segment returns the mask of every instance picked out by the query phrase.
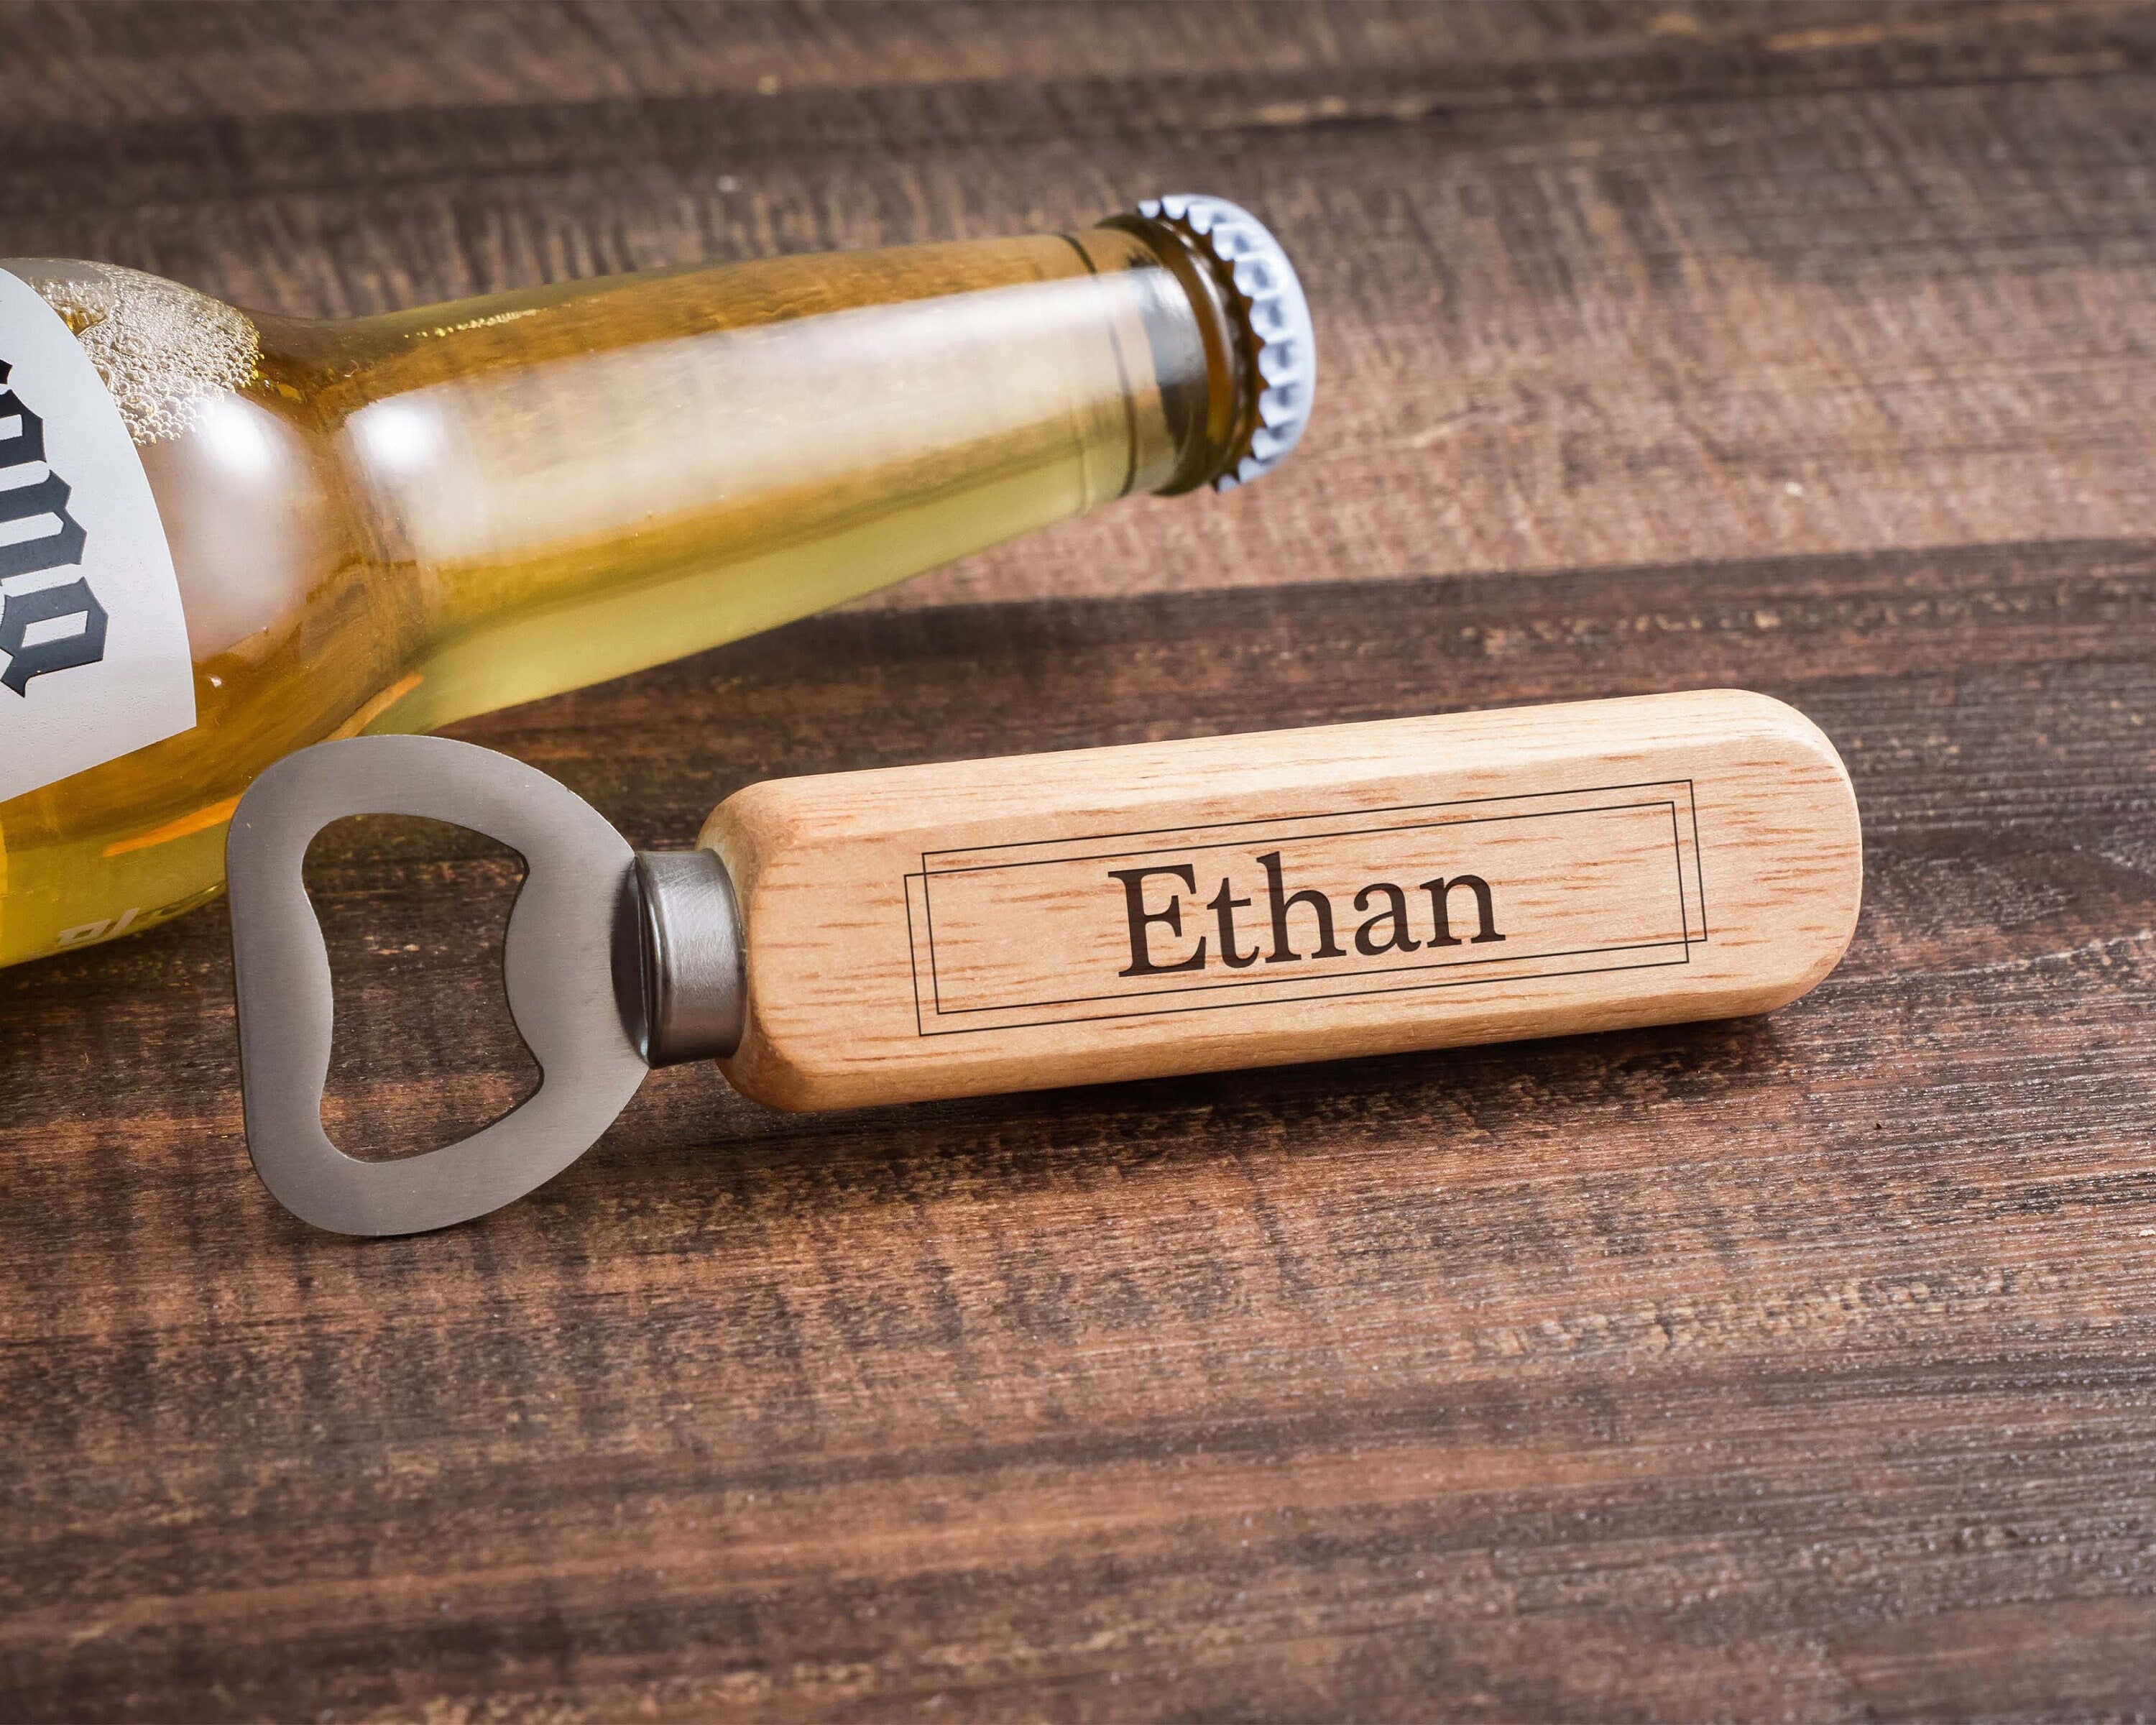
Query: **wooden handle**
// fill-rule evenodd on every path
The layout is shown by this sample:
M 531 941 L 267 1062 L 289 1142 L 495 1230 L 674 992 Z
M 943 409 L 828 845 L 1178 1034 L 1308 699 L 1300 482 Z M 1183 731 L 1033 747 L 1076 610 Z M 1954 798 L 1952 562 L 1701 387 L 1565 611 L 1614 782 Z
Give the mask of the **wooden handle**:
M 716 809 L 701 835 L 732 874 L 744 915 L 749 1001 L 747 1034 L 723 1069 L 747 1095 L 791 1110 L 880 1103 L 1419 1049 L 1762 1012 L 1803 993 L 1831 970 L 1851 937 L 1861 891 L 1861 831 L 1850 779 L 1831 743 L 1802 714 L 1761 695 L 1708 691 L 823 776 L 751 785 Z

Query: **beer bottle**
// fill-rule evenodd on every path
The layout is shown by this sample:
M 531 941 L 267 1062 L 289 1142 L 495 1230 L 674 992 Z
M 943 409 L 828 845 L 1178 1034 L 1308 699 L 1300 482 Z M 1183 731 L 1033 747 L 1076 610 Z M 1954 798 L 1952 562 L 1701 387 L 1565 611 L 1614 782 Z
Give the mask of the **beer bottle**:
M 251 315 L 170 281 L 111 265 L 43 259 L 0 263 L 0 964 L 151 927 L 216 893 L 229 812 L 255 774 L 284 753 L 331 736 L 421 730 L 611 677 L 763 629 L 1116 497 L 1235 485 L 1267 470 L 1295 444 L 1316 377 L 1307 306 L 1285 254 L 1255 218 L 1218 199 L 1167 197 L 1080 232 L 653 271 L 340 322 Z

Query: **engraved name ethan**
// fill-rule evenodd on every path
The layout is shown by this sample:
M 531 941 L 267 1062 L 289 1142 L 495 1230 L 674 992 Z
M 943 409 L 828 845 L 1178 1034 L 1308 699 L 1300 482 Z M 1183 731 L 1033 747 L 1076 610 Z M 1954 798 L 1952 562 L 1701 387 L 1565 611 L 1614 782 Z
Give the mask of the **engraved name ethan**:
M 1290 887 L 1280 850 L 1273 850 L 1252 859 L 1263 878 L 1239 893 L 1236 873 L 1224 873 L 1194 922 L 1205 921 L 1207 933 L 1186 927 L 1186 907 L 1201 896 L 1196 867 L 1191 864 L 1156 864 L 1107 872 L 1122 886 L 1131 959 L 1119 976 L 1142 977 L 1203 971 L 1214 963 L 1229 970 L 1347 957 L 1342 934 L 1362 956 L 1502 942 L 1491 886 L 1476 874 L 1431 877 L 1409 890 L 1391 880 L 1375 880 L 1355 891 L 1351 903 L 1358 922 L 1340 916 L 1332 896 L 1317 886 Z M 1454 894 L 1471 901 L 1474 933 L 1464 937 L 1453 930 Z

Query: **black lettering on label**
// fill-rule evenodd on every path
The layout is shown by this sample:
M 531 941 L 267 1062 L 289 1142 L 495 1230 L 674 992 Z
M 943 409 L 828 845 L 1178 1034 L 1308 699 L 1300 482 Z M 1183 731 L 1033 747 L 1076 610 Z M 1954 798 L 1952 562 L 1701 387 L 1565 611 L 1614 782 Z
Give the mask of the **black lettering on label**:
M 28 680 L 35 676 L 101 661 L 104 654 L 108 622 L 107 614 L 83 578 L 0 598 L 0 653 L 8 656 L 8 670 L 0 675 L 0 684 L 19 696 L 25 695 Z M 33 625 L 80 619 L 73 630 L 42 632 L 35 642 L 27 639 Z
M 102 661 L 109 616 L 83 578 L 69 582 L 0 596 L 0 654 L 8 660 L 0 685 L 23 697 L 32 678 Z M 86 535 L 67 510 L 72 488 L 50 469 L 34 482 L 0 486 L 0 581 L 79 564 L 83 557 Z M 0 390 L 0 479 L 16 468 L 45 462 L 44 423 L 10 388 Z M 79 618 L 74 629 L 43 629 L 33 641 L 29 634 L 37 624 L 60 623 Z M 0 361 L 0 385 L 8 382 L 12 367 Z

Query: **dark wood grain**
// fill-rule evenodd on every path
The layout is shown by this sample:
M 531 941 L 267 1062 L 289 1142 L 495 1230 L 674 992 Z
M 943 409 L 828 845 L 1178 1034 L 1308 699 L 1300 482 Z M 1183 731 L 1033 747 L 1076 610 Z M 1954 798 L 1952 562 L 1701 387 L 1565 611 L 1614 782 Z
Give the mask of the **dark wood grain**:
M 2156 28 L 2138 7 L 983 8 L 22 8 L 0 13 L 0 249 L 110 255 L 291 309 L 346 310 L 633 263 L 1070 220 L 1171 178 L 1248 197 L 1300 240 L 1325 325 L 1328 395 L 1299 465 L 1231 500 L 1126 510 L 931 578 L 896 608 L 851 612 L 463 729 L 571 783 L 642 845 L 683 843 L 721 796 L 770 774 L 1727 683 L 1795 701 L 1845 752 L 1865 814 L 1868 903 L 1850 959 L 1814 996 L 1762 1021 L 792 1120 L 736 1100 L 708 1068 L 658 1074 L 604 1144 L 525 1204 L 440 1236 L 361 1245 L 310 1233 L 246 1173 L 223 911 L 0 978 L 0 1717 L 12 1719 L 1672 1720 L 2140 1717 L 2156 1711 Z M 365 823 L 326 834 L 311 877 L 343 958 L 336 1117 L 383 1147 L 507 1105 L 521 1081 L 471 931 L 500 919 L 514 865 L 441 828 Z
M 2156 275 L 2156 15 L 2145 7 L 1961 0 L 1906 7 L 1235 6 L 527 8 L 36 8 L 0 19 L 0 57 L 23 95 L 0 120 L 0 198 L 9 252 L 110 258 L 275 310 L 342 315 L 547 280 L 697 260 L 1082 223 L 1164 188 L 1234 197 L 1275 221 L 1306 276 L 1321 331 L 1322 407 L 1296 464 L 1246 498 L 1161 503 L 1096 518 L 913 583 L 898 603 L 1638 562 L 2142 532 L 2156 516 L 2156 454 L 2144 407 L 2156 387 L 2144 312 Z

